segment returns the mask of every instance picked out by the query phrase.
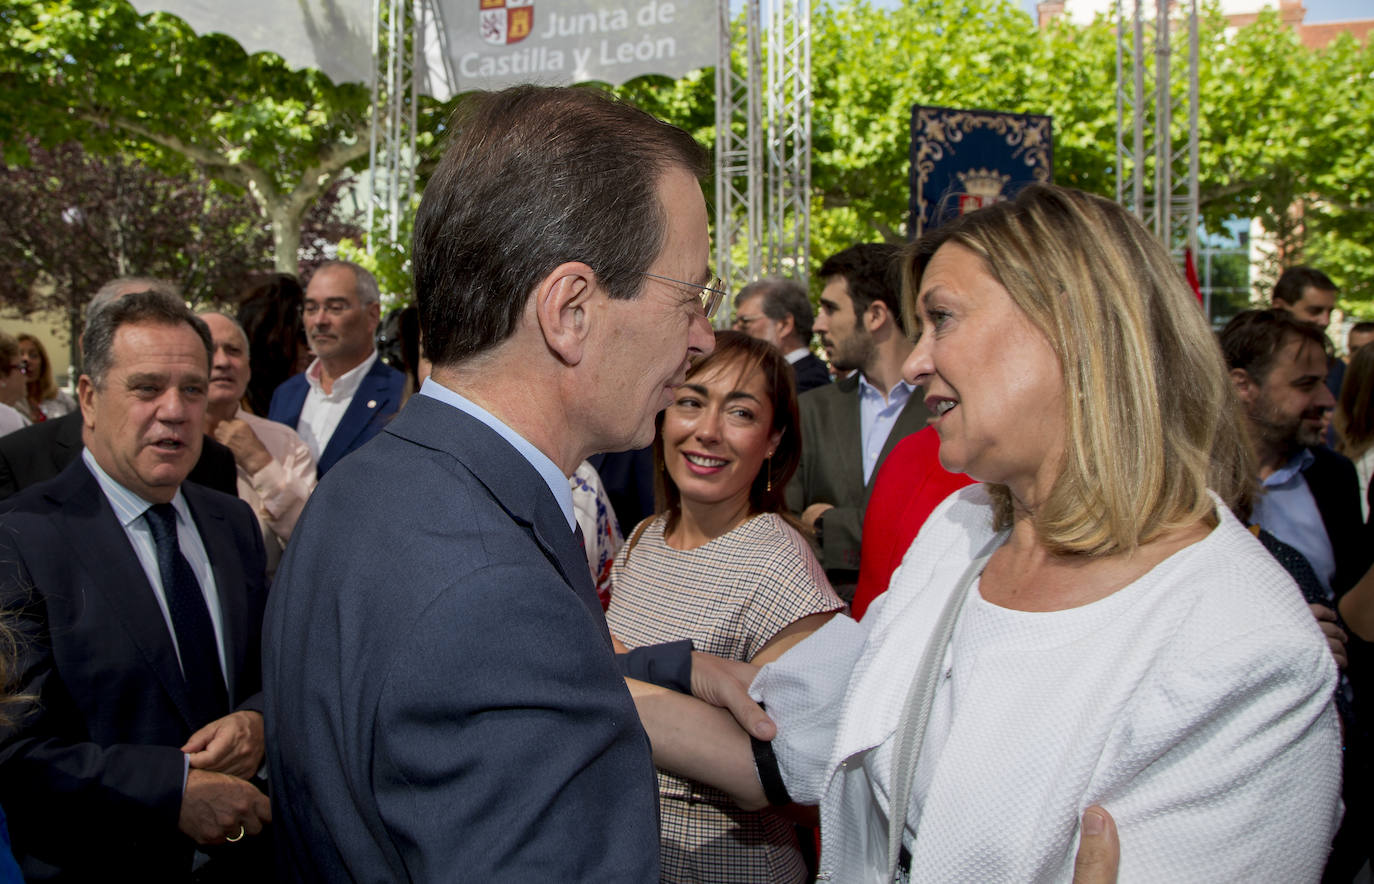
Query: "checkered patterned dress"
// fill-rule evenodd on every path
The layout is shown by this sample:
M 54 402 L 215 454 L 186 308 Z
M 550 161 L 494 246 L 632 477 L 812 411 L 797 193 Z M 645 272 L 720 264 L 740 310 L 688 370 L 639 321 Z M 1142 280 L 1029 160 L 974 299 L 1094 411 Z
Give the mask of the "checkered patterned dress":
M 732 531 L 694 550 L 670 549 L 664 539 L 664 516 L 656 517 L 632 548 L 622 547 L 612 571 L 612 596 L 607 616 L 612 632 L 631 647 L 691 637 L 696 649 L 738 660 L 750 660 L 779 630 L 810 614 L 837 610 L 841 605 L 806 541 L 778 515 L 766 514 L 751 518 Z M 659 772 L 662 881 L 701 884 L 787 884 L 805 879 L 805 872 L 792 826 L 772 812 L 744 812 L 724 793 L 686 778 Z

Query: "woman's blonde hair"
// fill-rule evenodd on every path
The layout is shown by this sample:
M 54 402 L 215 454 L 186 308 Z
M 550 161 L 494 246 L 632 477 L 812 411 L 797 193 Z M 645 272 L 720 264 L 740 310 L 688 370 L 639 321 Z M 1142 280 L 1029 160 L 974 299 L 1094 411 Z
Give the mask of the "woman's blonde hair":
M 1037 185 L 1025 188 L 1016 199 L 969 213 L 921 238 L 908 250 L 904 263 L 904 306 L 911 328 L 919 328 L 916 299 L 925 267 L 940 246 L 954 242 L 974 252 L 1049 342 L 1057 356 L 1064 380 L 1067 426 L 1060 478 L 1033 517 L 1042 542 L 1055 553 L 1093 555 L 1128 552 L 1170 530 L 1214 517 L 1209 486 L 1230 506 L 1247 504 L 1253 483 L 1252 456 L 1234 391 L 1217 344 L 1194 297 L 1166 250 L 1133 216 L 1112 201 L 1065 188 Z M 990 486 L 998 529 L 1011 523 L 1014 502 L 1006 486 Z M 1033 419 L 1035 403 L 1027 403 L 1027 419 Z
M 51 361 L 42 342 L 32 334 L 26 333 L 20 333 L 17 337 L 18 342 L 30 342 L 40 357 L 42 364 L 38 370 L 37 377 L 33 375 L 34 367 L 30 366 L 30 374 L 27 382 L 32 390 L 32 385 L 36 385 L 38 392 L 38 401 L 44 402 L 57 396 L 58 388 L 55 382 Z

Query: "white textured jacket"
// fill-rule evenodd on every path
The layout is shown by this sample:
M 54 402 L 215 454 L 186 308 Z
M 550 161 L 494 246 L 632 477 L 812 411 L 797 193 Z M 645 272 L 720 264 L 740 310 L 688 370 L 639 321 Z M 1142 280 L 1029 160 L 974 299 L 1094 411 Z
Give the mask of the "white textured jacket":
M 1117 821 L 1122 845 L 1120 881 L 1316 881 L 1341 814 L 1339 734 L 1332 698 L 1337 672 L 1324 640 L 1289 576 L 1218 501 L 1219 526 L 1205 538 L 1169 558 L 1141 579 L 1097 603 L 1055 613 L 1010 612 L 970 595 L 950 646 L 918 767 L 905 832 L 914 881 L 1066 881 L 1071 878 L 1079 818 L 1088 805 L 1102 804 Z M 794 800 L 822 805 L 821 881 L 876 882 L 885 878 L 891 745 L 905 695 L 938 613 L 976 552 L 992 537 L 990 504 L 981 485 L 958 491 L 935 511 L 862 624 L 838 617 L 758 675 L 753 690 L 780 726 L 774 745 L 785 782 Z

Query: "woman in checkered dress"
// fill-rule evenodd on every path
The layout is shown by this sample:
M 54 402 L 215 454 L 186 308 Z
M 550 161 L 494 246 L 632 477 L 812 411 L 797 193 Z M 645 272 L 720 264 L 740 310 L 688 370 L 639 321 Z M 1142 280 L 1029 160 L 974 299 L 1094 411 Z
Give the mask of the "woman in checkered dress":
M 718 332 L 715 352 L 695 365 L 660 418 L 655 447 L 663 512 L 641 524 L 618 557 L 612 572 L 612 596 L 607 615 L 613 634 L 630 647 L 691 637 L 696 650 L 762 665 L 826 622 L 842 605 L 786 508 L 783 491 L 799 462 L 798 416 L 792 369 L 775 346 L 735 332 Z M 687 778 L 659 772 L 663 882 L 762 882 L 782 884 L 804 880 L 805 870 L 792 824 L 771 812 L 744 812 L 723 792 Z

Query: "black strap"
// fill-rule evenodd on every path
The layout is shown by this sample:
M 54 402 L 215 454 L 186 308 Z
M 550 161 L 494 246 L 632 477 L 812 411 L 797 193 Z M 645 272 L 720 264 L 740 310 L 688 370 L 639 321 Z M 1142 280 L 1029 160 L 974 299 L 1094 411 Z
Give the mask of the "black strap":
M 772 806 L 783 806 L 793 803 L 783 781 L 777 759 L 771 742 L 760 740 L 751 734 L 750 740 L 758 776 L 766 798 Z

